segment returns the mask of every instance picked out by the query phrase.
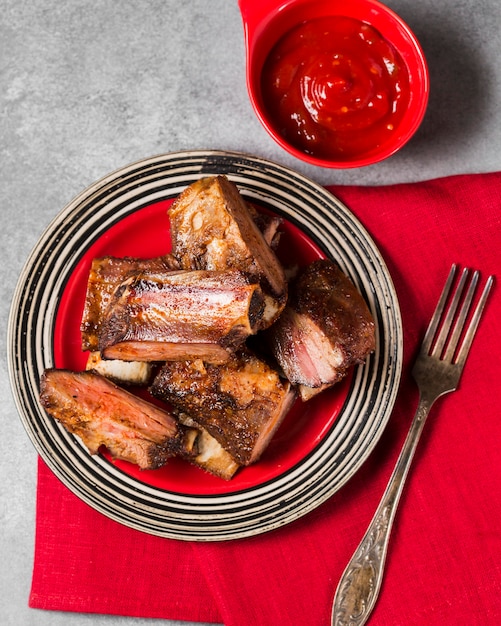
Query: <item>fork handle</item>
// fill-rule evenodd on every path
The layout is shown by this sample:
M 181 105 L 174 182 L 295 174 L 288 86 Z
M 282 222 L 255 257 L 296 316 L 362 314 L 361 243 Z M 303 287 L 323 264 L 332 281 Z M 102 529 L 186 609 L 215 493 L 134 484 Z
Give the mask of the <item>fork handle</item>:
M 337 587 L 332 610 L 332 626 L 362 626 L 369 618 L 378 597 L 382 580 L 388 544 L 393 521 L 403 488 L 422 430 L 434 399 L 428 398 L 421 395 L 417 409 L 407 436 L 381 501 L 363 538 L 347 566 Z

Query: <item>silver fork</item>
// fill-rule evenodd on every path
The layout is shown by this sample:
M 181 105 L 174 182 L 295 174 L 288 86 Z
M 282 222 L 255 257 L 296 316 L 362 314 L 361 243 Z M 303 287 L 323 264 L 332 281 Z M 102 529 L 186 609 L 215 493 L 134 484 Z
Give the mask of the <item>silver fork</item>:
M 469 271 L 464 268 L 453 295 L 450 295 L 456 272 L 457 266 L 453 265 L 426 333 L 412 372 L 419 389 L 419 403 L 408 434 L 386 489 L 375 514 L 362 540 L 342 575 L 335 594 L 332 611 L 332 626 L 361 626 L 367 622 L 377 600 L 381 585 L 391 528 L 402 491 L 422 430 L 431 407 L 439 397 L 456 389 L 493 281 L 493 276 L 489 277 L 473 313 L 469 319 L 469 313 L 479 278 L 479 271 L 474 271 L 464 297 L 463 293 L 468 282 Z

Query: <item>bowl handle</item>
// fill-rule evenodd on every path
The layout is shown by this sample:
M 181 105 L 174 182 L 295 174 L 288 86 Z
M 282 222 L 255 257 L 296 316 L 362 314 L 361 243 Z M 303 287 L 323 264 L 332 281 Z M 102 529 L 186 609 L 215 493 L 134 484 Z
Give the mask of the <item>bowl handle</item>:
M 253 45 L 255 36 L 263 22 L 266 22 L 266 18 L 270 18 L 285 6 L 290 4 L 290 0 L 238 0 L 238 2 L 244 27 L 246 43 L 249 48 Z

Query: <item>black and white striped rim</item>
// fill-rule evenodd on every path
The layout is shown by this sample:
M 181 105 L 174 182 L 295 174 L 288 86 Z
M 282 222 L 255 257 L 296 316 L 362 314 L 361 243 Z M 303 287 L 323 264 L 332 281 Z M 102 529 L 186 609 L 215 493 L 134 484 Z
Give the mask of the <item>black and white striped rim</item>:
M 8 330 L 9 372 L 16 405 L 29 436 L 44 461 L 71 491 L 100 512 L 125 525 L 155 535 L 183 540 L 220 541 L 255 535 L 277 528 L 306 514 L 330 497 L 357 471 L 374 447 L 385 427 L 395 400 L 402 368 L 402 327 L 397 297 L 385 263 L 368 233 L 346 207 L 321 186 L 285 167 L 249 155 L 215 151 L 190 151 L 157 156 L 125 167 L 98 181 L 73 200 L 51 223 L 32 252 L 20 276 L 11 307 Z M 300 228 L 351 277 L 368 302 L 377 323 L 377 349 L 366 365 L 356 369 L 348 397 L 331 430 L 314 450 L 295 467 L 266 483 L 241 491 L 216 495 L 190 495 L 168 491 L 147 485 L 127 475 L 101 456 L 90 456 L 79 442 L 45 414 L 38 401 L 40 373 L 53 364 L 54 324 L 60 298 L 66 283 L 85 251 L 116 222 L 150 204 L 177 196 L 188 185 L 199 178 L 212 174 L 225 174 L 235 182 L 245 197 L 282 215 Z

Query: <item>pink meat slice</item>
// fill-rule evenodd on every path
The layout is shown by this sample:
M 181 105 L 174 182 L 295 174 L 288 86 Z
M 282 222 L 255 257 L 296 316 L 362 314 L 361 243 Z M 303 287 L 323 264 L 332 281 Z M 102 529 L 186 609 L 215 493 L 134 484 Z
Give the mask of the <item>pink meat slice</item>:
M 171 414 L 119 387 L 105 378 L 92 372 L 73 372 L 65 370 L 47 369 L 41 377 L 40 396 L 41 403 L 51 417 L 57 420 L 70 432 L 80 437 L 91 454 L 97 454 L 101 446 L 105 446 L 113 457 L 134 463 L 143 469 L 155 469 L 165 464 L 170 457 L 181 451 L 182 446 L 178 424 Z
M 267 337 L 274 355 L 288 379 L 293 383 L 308 388 L 300 394 L 305 399 L 313 394 L 310 389 L 323 389 L 340 381 L 354 364 L 363 363 L 375 347 L 375 324 L 367 304 L 349 278 L 331 260 L 319 260 L 302 269 L 289 287 L 290 296 L 288 304 L 278 320 L 267 332 Z

